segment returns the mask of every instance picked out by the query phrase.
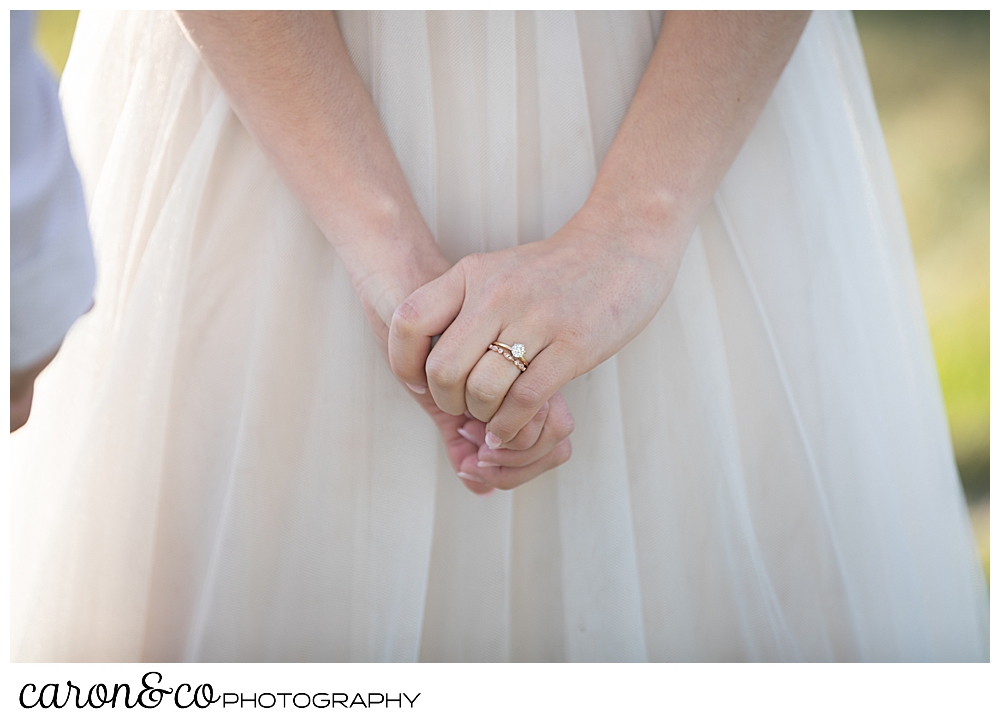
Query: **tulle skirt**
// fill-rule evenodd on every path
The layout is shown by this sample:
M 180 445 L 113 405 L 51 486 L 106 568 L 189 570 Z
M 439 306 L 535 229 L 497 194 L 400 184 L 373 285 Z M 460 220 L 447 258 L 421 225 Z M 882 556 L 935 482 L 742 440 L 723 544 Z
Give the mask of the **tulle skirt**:
M 86 189 L 98 262 L 96 306 L 70 333 L 57 359 L 38 381 L 32 420 L 12 438 L 11 642 L 14 660 L 433 661 L 979 660 L 988 658 L 987 593 L 957 475 L 904 220 L 852 18 L 848 13 L 816 13 L 749 138 L 694 233 L 671 295 L 648 327 L 614 357 L 568 385 L 563 393 L 576 420 L 572 460 L 513 492 L 475 497 L 455 478 L 433 424 L 406 394 L 380 355 L 341 262 L 239 121 L 170 13 L 81 14 L 62 88 L 68 132 Z M 425 219 L 448 258 L 544 239 L 581 207 L 651 54 L 663 16 L 655 13 L 489 12 L 342 12 L 340 28 Z

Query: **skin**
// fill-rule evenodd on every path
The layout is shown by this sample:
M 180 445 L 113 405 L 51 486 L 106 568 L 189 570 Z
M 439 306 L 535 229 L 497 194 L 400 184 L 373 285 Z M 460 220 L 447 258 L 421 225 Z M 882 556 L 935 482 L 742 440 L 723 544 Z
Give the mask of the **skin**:
M 440 429 L 452 464 L 473 492 L 512 488 L 569 459 L 572 418 L 558 393 L 562 385 L 608 358 L 643 329 L 669 293 L 688 239 L 705 207 L 759 115 L 805 25 L 808 13 L 668 13 L 649 65 L 584 208 L 551 238 L 495 253 L 468 256 L 449 269 L 419 213 L 372 104 L 348 56 L 332 13 L 180 12 L 177 17 L 236 112 L 343 259 L 373 330 L 384 346 L 392 368 Z M 526 344 L 530 366 L 525 374 L 485 347 L 496 338 Z M 506 282 L 517 277 L 519 292 L 510 294 Z M 443 336 L 431 352 L 431 337 Z
M 241 120 L 339 254 L 363 306 L 367 318 L 386 355 L 389 325 L 394 310 L 408 295 L 449 268 L 420 213 L 369 96 L 346 51 L 332 12 L 229 12 L 193 11 L 177 13 L 181 25 Z M 524 482 L 569 459 L 572 415 L 558 394 L 539 407 L 506 450 L 488 450 L 482 423 L 459 412 L 446 413 L 436 405 L 423 384 L 411 384 L 409 393 L 439 427 L 451 463 L 469 489 L 480 494 Z M 499 466 L 479 467 L 480 461 Z
M 36 378 L 54 358 L 58 349 L 28 369 L 10 372 L 10 410 L 11 422 L 10 431 L 13 432 L 21 427 L 27 422 L 30 412 L 33 395 L 33 387 Z
M 391 369 L 408 384 L 427 385 L 439 408 L 453 415 L 467 411 L 487 424 L 484 439 L 490 447 L 505 447 L 563 385 L 611 357 L 647 325 L 669 294 L 688 242 L 704 210 L 752 128 L 793 51 L 808 18 L 808 12 L 669 12 L 639 87 L 584 206 L 565 226 L 548 239 L 498 252 L 466 256 L 442 276 L 411 294 L 395 311 L 390 327 L 389 350 Z M 521 375 L 500 355 L 480 353 L 494 339 L 525 344 L 529 368 Z M 442 334 L 432 351 L 428 339 Z

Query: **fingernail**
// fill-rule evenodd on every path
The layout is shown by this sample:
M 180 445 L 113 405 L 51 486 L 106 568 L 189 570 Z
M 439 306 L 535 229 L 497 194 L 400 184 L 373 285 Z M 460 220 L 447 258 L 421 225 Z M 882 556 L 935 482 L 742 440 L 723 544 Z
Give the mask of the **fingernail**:
M 503 441 L 496 435 L 491 432 L 487 431 L 485 437 L 485 441 L 487 445 L 490 449 L 495 449 L 499 448 Z
M 476 483 L 485 485 L 485 482 L 477 477 L 463 471 L 458 471 L 457 476 L 465 480 L 471 481 Z
M 427 390 L 425 386 L 415 385 L 410 384 L 406 382 L 406 386 L 416 394 L 424 394 Z
M 478 447 L 478 443 L 474 437 L 468 432 L 462 428 L 457 429 L 458 434 L 471 443 Z
M 483 468 L 496 467 L 500 467 L 501 465 L 494 463 L 486 461 L 478 461 L 478 467 Z

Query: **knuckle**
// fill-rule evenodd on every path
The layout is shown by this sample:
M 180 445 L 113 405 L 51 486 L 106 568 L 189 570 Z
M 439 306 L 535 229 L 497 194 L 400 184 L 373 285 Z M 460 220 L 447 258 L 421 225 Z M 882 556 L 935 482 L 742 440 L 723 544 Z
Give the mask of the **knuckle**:
M 498 413 L 490 422 L 490 431 L 497 436 L 504 440 L 511 440 L 520 429 L 514 426 L 509 418 L 503 417 Z
M 427 361 L 425 367 L 425 371 L 429 382 L 441 389 L 448 390 L 454 389 L 461 382 L 460 371 L 450 362 L 432 355 Z
M 469 378 L 466 384 L 466 393 L 471 400 L 484 405 L 489 405 L 494 404 L 501 399 L 507 390 L 494 380 L 482 377 L 477 375 Z
M 521 383 L 512 387 L 509 393 L 512 401 L 519 407 L 533 409 L 539 406 L 543 399 L 542 394 L 537 388 L 529 383 Z

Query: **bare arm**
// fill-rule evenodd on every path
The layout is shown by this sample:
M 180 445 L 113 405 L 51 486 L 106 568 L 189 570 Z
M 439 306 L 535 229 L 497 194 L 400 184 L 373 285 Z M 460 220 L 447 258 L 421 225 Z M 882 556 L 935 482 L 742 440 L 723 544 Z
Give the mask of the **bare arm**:
M 177 13 L 183 27 L 246 128 L 255 137 L 345 263 L 374 329 L 384 342 L 392 311 L 409 293 L 448 268 L 415 203 L 370 98 L 347 53 L 334 17 L 331 11 L 279 12 L 186 11 Z
M 348 55 L 332 12 L 219 12 L 195 11 L 177 13 L 182 25 L 245 127 L 255 138 L 339 254 L 350 275 L 370 323 L 386 351 L 389 321 L 397 305 L 418 287 L 443 273 L 449 266 L 434 241 L 416 205 L 369 96 Z M 449 460 L 471 490 L 481 493 L 492 490 L 478 480 L 499 472 L 524 481 L 566 459 L 572 419 L 560 396 L 542 407 L 505 456 L 493 460 L 496 466 L 481 471 L 476 455 L 485 431 L 481 422 L 443 413 L 417 385 L 412 396 L 440 428 Z
M 693 229 L 757 119 L 795 47 L 809 14 L 798 12 L 669 12 L 642 80 L 584 207 L 551 238 L 500 252 L 464 258 L 440 278 L 413 293 L 395 312 L 389 338 L 390 363 L 399 377 L 411 384 L 427 384 L 440 408 L 453 414 L 467 410 L 487 423 L 493 445 L 505 445 L 555 391 L 614 354 L 648 324 L 669 293 Z M 509 343 L 520 342 L 528 349 L 529 369 L 522 374 L 500 355 L 481 353 L 499 334 Z M 429 338 L 442 333 L 440 342 L 429 352 Z
M 793 51 L 809 16 L 809 12 L 705 12 L 666 12 L 657 44 L 624 120 L 600 170 L 585 211 L 602 215 L 635 240 L 649 239 L 663 255 L 662 241 L 668 229 L 678 229 L 671 237 L 686 240 L 750 132 Z

